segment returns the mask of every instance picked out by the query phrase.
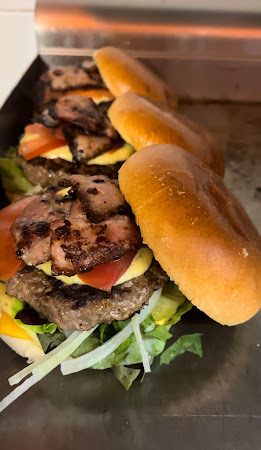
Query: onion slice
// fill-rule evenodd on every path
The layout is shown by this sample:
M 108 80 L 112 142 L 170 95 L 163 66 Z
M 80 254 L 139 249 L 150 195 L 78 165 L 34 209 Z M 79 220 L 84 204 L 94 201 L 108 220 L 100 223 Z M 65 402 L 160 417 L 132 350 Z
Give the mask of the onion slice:
M 12 385 L 19 383 L 22 379 L 31 373 L 33 373 L 33 375 L 25 381 L 0 402 L 0 412 L 2 411 L 36 383 L 42 379 L 72 354 L 80 345 L 97 327 L 97 326 L 88 331 L 76 331 L 71 334 L 69 338 L 52 351 L 36 362 L 27 367 L 9 379 L 9 383 Z
M 149 360 L 149 356 L 145 348 L 140 329 L 139 322 L 139 315 L 135 313 L 135 316 L 131 319 L 133 330 L 134 333 L 139 347 L 142 359 L 143 366 L 144 368 L 144 372 L 147 373 L 151 372 L 150 364 Z
M 56 367 L 65 359 L 73 353 L 79 346 L 94 330 L 98 326 L 88 331 L 76 331 L 71 334 L 65 341 L 56 348 L 49 353 L 45 355 L 40 359 L 28 366 L 23 369 L 8 380 L 11 386 L 17 384 L 24 378 L 31 373 L 35 374 L 37 376 L 41 374 L 48 373 Z
M 31 376 L 31 377 L 24 381 L 21 385 L 16 388 L 0 402 L 0 412 L 1 412 L 18 398 L 40 380 L 40 378 L 37 378 L 33 376 Z
M 132 334 L 133 330 L 132 321 L 124 328 L 114 336 L 99 347 L 92 351 L 82 356 L 77 358 L 64 361 L 61 365 L 61 370 L 63 375 L 67 375 L 69 374 L 78 372 L 91 367 L 104 359 L 115 350 Z M 139 324 L 145 320 L 155 306 L 161 294 L 162 289 L 159 289 L 152 295 L 147 306 L 143 307 L 138 316 L 138 320 Z

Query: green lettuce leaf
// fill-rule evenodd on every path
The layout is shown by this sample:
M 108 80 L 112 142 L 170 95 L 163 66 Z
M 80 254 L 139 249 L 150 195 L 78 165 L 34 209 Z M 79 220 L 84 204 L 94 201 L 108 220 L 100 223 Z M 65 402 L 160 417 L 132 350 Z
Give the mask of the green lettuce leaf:
M 182 298 L 182 293 L 180 296 L 180 303 L 175 312 L 164 325 L 160 325 L 151 314 L 141 323 L 140 329 L 145 348 L 149 356 L 151 364 L 156 356 L 161 355 L 160 364 L 168 364 L 174 357 L 187 351 L 192 352 L 201 356 L 202 352 L 200 334 L 183 336 L 177 340 L 174 344 L 164 351 L 167 342 L 172 336 L 170 330 L 173 324 L 176 324 L 180 320 L 182 316 L 192 308 L 192 304 L 186 299 Z M 140 348 L 133 332 L 119 347 L 100 362 L 92 366 L 92 369 L 98 370 L 102 370 L 111 368 L 117 378 L 127 391 L 140 373 L 140 369 L 128 367 L 141 363 L 142 359 L 140 352 Z M 101 324 L 77 349 L 71 356 L 76 358 L 90 352 L 100 346 L 130 323 L 130 319 L 123 321 L 115 321 L 111 324 Z M 62 342 L 65 338 L 64 334 L 60 331 L 56 330 L 53 335 L 49 333 L 38 336 L 45 351 L 49 351 L 55 346 L 57 342 Z M 168 288 L 171 294 L 179 297 L 179 290 L 170 285 Z
M 201 338 L 202 334 L 198 333 L 194 333 L 196 334 L 186 335 L 182 336 L 175 341 L 170 347 L 163 352 L 160 358 L 160 364 L 168 364 L 177 356 L 182 354 L 187 351 L 195 354 L 202 358 L 202 349 Z
M 52 334 L 47 333 L 43 334 L 39 334 L 38 337 L 42 346 L 44 353 L 48 353 L 52 350 L 60 345 L 66 338 L 65 334 L 58 329 Z
M 113 366 L 112 369 L 116 377 L 126 390 L 129 390 L 133 382 L 139 375 L 141 371 L 140 369 L 136 369 L 123 366 Z
M 40 325 L 31 325 L 25 324 L 19 319 L 14 319 L 15 322 L 24 329 L 32 331 L 38 334 L 43 334 L 47 333 L 52 334 L 56 331 L 57 327 L 57 325 L 53 323 L 48 323 Z
M 99 338 L 98 337 L 94 337 L 94 332 L 89 338 L 85 339 L 85 340 L 75 351 L 71 356 L 75 358 L 79 357 L 87 353 L 88 353 L 101 345 L 101 342 Z
M 4 190 L 10 193 L 19 194 L 25 193 L 34 186 L 27 180 L 24 172 L 12 159 L 6 158 L 0 158 L 0 172 L 3 186 Z
M 178 308 L 176 313 L 174 314 L 173 315 L 167 323 L 166 325 L 171 325 L 175 324 L 181 320 L 182 315 L 188 312 L 192 309 L 193 305 L 192 304 L 189 300 L 186 299 L 182 305 Z

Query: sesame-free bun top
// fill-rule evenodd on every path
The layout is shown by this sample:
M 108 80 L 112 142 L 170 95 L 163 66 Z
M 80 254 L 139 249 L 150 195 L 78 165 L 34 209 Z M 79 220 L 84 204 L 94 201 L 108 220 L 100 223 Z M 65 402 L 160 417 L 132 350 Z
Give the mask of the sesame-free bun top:
M 119 173 L 120 188 L 131 207 L 145 243 L 153 250 L 156 259 L 187 298 L 196 306 L 216 321 L 224 325 L 236 325 L 249 319 L 261 308 L 261 238 L 245 211 L 220 178 L 204 164 L 191 154 L 171 145 L 154 145 L 132 155 L 122 166 Z
M 106 85 L 113 95 L 117 97 L 129 91 L 132 91 L 167 105 L 173 108 L 177 107 L 177 97 L 170 87 L 165 84 L 162 80 L 143 64 L 130 56 L 124 51 L 114 47 L 104 47 L 94 52 L 93 58 Z
M 199 126 L 178 112 L 170 111 L 152 102 L 145 98 L 130 92 L 117 98 L 108 110 L 108 115 L 112 124 L 126 142 L 130 143 L 137 151 L 152 144 L 173 144 L 182 148 L 193 154 L 214 170 L 222 177 L 224 174 L 224 159 L 223 152 L 218 147 L 209 133 Z M 175 151 L 175 146 L 172 150 Z

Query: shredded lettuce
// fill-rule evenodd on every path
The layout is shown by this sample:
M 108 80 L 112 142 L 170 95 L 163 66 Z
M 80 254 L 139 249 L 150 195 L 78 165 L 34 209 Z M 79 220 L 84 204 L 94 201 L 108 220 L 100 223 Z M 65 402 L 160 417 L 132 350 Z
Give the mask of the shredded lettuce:
M 24 172 L 12 159 L 8 158 L 0 158 L 0 172 L 2 183 L 4 190 L 9 193 L 16 194 L 21 194 L 25 193 L 33 187 L 33 186 L 27 179 Z
M 129 390 L 133 382 L 139 375 L 141 371 L 140 369 L 136 369 L 123 366 L 116 366 L 112 367 L 113 372 L 116 377 L 126 390 Z
M 158 325 L 155 321 L 151 313 L 140 323 L 140 330 L 145 349 L 149 357 L 151 365 L 156 356 L 160 355 L 164 351 L 167 341 L 174 336 L 170 333 L 171 326 L 179 321 L 183 315 L 192 308 L 192 304 L 186 298 L 174 314 L 169 319 L 166 325 Z M 129 374 L 131 382 L 134 373 L 123 369 L 120 373 L 119 367 L 129 368 L 126 366 L 130 366 L 142 363 L 140 348 L 138 344 L 134 333 L 131 333 L 118 347 L 107 356 L 91 366 L 91 369 L 102 370 L 111 368 L 115 374 L 118 373 L 119 375 L 118 379 L 124 387 Z M 81 345 L 70 355 L 74 358 L 78 358 L 91 352 L 96 349 L 126 327 L 131 324 L 131 319 L 123 321 L 114 321 L 111 325 L 105 324 L 101 324 L 97 330 L 89 337 L 83 341 Z M 62 342 L 65 338 L 65 334 L 57 329 L 54 335 L 47 334 L 39 336 L 42 345 L 44 350 L 52 349 L 56 342 Z M 124 376 L 124 383 L 119 379 L 121 372 Z M 160 298 L 158 303 L 162 300 Z
M 90 367 L 102 361 L 121 346 L 129 337 L 133 333 L 132 324 L 128 322 L 128 325 L 107 341 L 99 347 L 84 355 L 74 360 L 71 359 L 63 362 L 61 365 L 61 370 L 64 376 L 66 375 L 80 371 Z M 154 292 L 150 299 L 149 304 L 142 308 L 138 316 L 139 324 L 149 315 L 156 304 L 159 298 L 161 293 L 161 289 Z
M 177 356 L 182 354 L 187 351 L 195 354 L 202 358 L 203 353 L 202 350 L 201 338 L 202 334 L 197 333 L 189 335 L 184 335 L 179 338 L 169 347 L 162 354 L 160 358 L 160 364 L 168 364 Z
M 61 331 L 57 328 L 55 332 L 53 334 L 47 333 L 41 334 L 40 333 L 38 337 L 44 353 L 48 353 L 58 346 L 66 339 L 66 335 Z
M 188 351 L 202 357 L 201 333 L 197 333 L 180 337 L 169 347 L 165 350 L 166 343 L 173 336 L 170 332 L 171 327 L 180 320 L 182 315 L 191 309 L 191 303 L 186 299 L 175 309 L 175 313 L 161 324 L 153 317 L 153 309 L 160 300 L 160 290 L 153 294 L 148 305 L 142 308 L 139 314 L 135 315 L 133 319 L 100 325 L 89 331 L 64 333 L 53 324 L 45 324 L 46 333 L 38 335 L 45 353 L 43 358 L 27 367 L 9 379 L 11 385 L 16 384 L 32 373 L 31 377 L 25 381 L 0 403 L 0 412 L 32 386 L 60 364 L 64 375 L 82 370 L 89 367 L 93 369 L 100 370 L 111 368 L 119 381 L 127 391 L 142 370 L 130 366 L 143 362 L 145 372 L 150 371 L 150 366 L 156 356 L 161 354 L 160 364 L 169 364 L 176 356 Z M 13 314 L 21 309 L 22 305 L 18 301 L 14 305 Z M 73 358 L 68 359 L 68 355 Z

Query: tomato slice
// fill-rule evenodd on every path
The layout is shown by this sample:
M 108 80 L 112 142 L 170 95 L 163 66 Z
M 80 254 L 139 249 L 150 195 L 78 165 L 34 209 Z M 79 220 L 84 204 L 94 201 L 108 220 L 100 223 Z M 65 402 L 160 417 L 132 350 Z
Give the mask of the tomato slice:
M 27 197 L 10 205 L 0 211 L 0 279 L 6 280 L 12 276 L 18 271 L 24 267 L 24 264 L 17 256 L 14 249 L 14 238 L 10 231 L 11 226 L 16 218 L 17 218 L 27 205 L 31 202 L 34 197 Z
M 87 273 L 79 274 L 78 273 L 78 277 L 85 283 L 95 288 L 107 291 L 110 291 L 112 287 L 120 278 L 125 272 L 130 265 L 134 257 L 137 252 L 136 250 L 130 250 L 123 255 L 120 259 L 97 265 L 93 270 Z
M 25 133 L 28 134 L 36 135 L 38 136 L 30 140 L 21 142 L 19 148 L 19 154 L 23 156 L 27 160 L 32 159 L 48 151 L 58 148 L 67 144 L 66 140 L 65 140 L 60 127 L 55 129 L 51 129 L 44 126 L 40 124 L 35 124 L 25 127 Z
M 95 100 L 99 100 L 100 98 L 105 97 L 112 99 L 114 99 L 114 98 L 110 91 L 106 89 L 91 89 L 87 90 L 81 89 L 77 89 L 79 90 L 70 90 L 66 92 L 66 95 L 77 95 L 84 96 L 90 98 L 92 98 L 95 102 Z
M 30 160 L 38 156 L 39 156 L 48 151 L 53 150 L 56 148 L 62 147 L 68 143 L 64 139 L 64 141 L 55 138 L 49 139 L 36 138 L 32 140 L 22 143 L 19 148 L 19 154 L 21 154 L 26 160 Z

